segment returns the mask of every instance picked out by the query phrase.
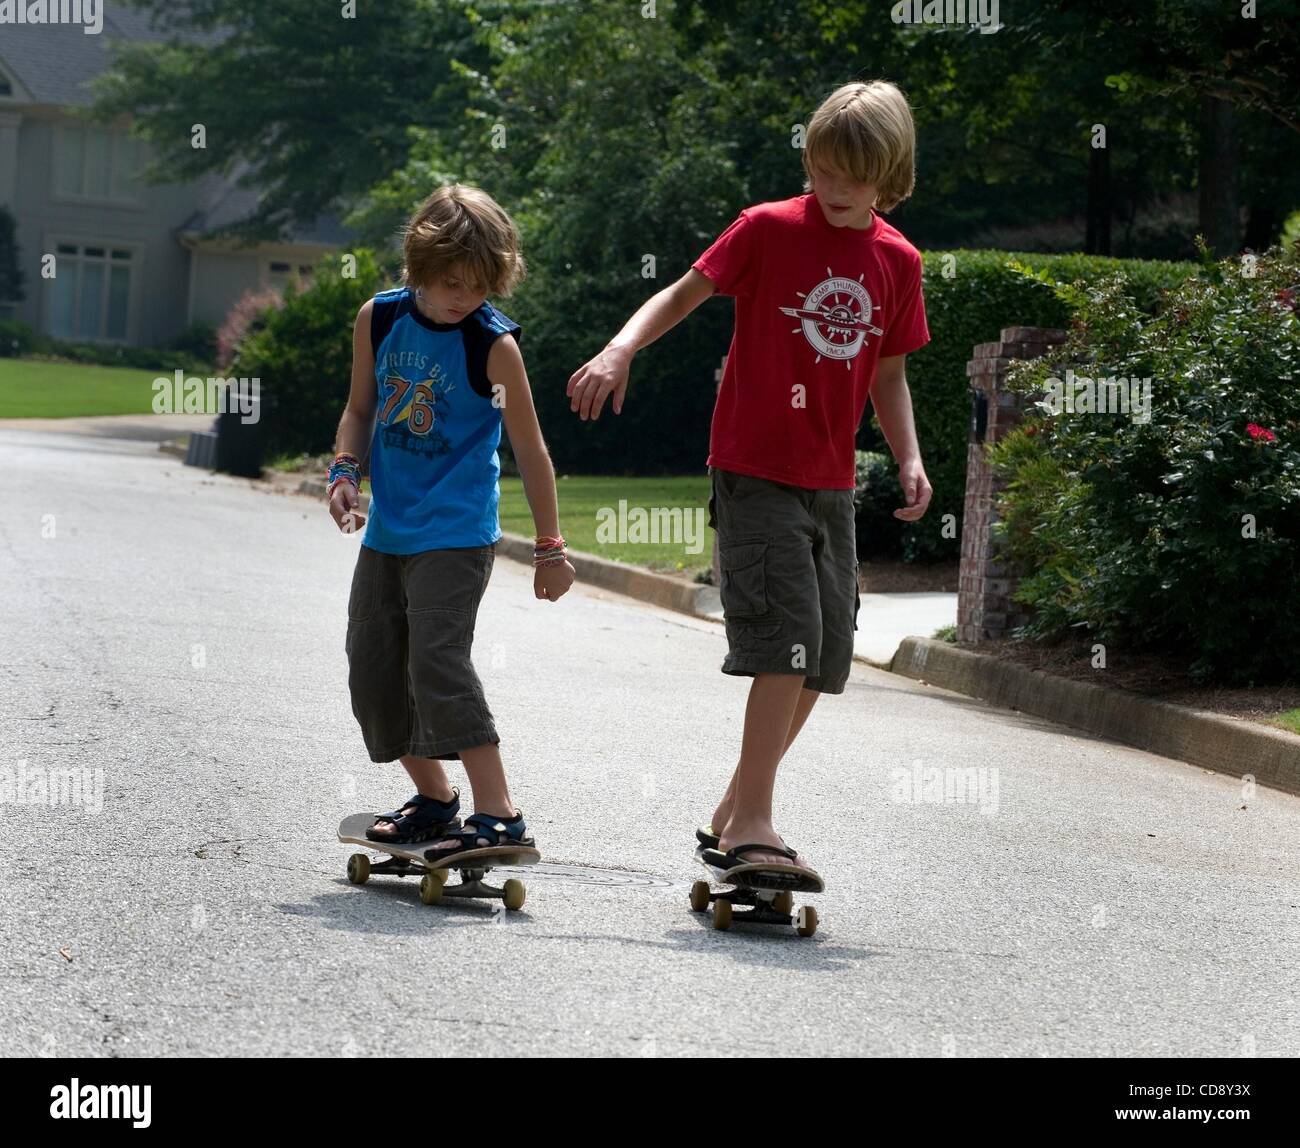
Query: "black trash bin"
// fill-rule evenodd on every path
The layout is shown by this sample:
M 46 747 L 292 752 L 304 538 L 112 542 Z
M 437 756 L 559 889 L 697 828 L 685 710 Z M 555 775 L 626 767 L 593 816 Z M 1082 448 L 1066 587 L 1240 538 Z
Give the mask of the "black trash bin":
M 217 418 L 216 470 L 237 476 L 255 478 L 260 477 L 262 457 L 261 420 L 261 395 L 256 389 L 246 388 L 242 396 L 231 388 L 226 397 L 226 410 Z M 242 412 L 245 408 L 250 412 L 246 417 Z

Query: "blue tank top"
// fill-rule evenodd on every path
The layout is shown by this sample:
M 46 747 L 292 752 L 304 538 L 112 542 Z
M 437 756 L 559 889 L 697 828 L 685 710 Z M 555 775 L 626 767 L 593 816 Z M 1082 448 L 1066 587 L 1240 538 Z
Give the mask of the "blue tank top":
M 455 324 L 437 324 L 420 313 L 409 287 L 376 294 L 372 307 L 371 340 L 374 351 L 378 407 L 369 460 L 372 499 L 363 544 L 383 553 L 397 554 L 488 545 L 498 540 L 499 459 L 502 413 L 493 396 L 486 372 L 488 353 L 496 339 L 508 333 L 518 339 L 521 328 L 487 302 Z

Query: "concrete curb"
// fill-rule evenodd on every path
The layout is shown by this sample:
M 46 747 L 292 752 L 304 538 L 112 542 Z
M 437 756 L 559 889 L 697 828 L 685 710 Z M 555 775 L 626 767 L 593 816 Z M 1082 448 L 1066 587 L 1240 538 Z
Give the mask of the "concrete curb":
M 903 640 L 889 667 L 891 671 L 936 686 L 1076 728 L 1144 750 L 1232 776 L 1253 775 L 1258 783 L 1300 795 L 1300 735 L 1138 696 L 1117 689 L 1062 678 L 928 638 L 912 637 Z
M 650 571 L 570 549 L 569 558 L 581 583 L 629 596 L 658 606 L 694 616 L 700 616 L 717 607 L 717 588 Z M 496 545 L 498 554 L 531 567 L 533 559 L 533 539 L 504 532 Z M 299 493 L 324 497 L 327 485 L 322 479 L 302 479 L 296 488 Z M 369 498 L 362 495 L 362 510 L 368 510 Z

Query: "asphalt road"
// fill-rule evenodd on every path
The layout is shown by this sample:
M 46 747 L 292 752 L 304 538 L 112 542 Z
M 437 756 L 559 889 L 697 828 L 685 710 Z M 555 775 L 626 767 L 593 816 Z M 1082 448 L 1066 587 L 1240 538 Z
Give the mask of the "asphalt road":
M 10 500 L 0 520 L 0 745 L 0 1054 L 13 1055 L 537 1055 L 1296 1056 L 1299 1052 L 1300 800 L 1102 741 L 859 666 L 845 694 L 822 702 L 779 778 L 779 827 L 826 876 L 816 937 L 767 928 L 716 932 L 687 906 L 693 826 L 706 817 L 736 758 L 746 683 L 718 673 L 725 643 L 717 626 L 581 587 L 554 606 L 532 599 L 531 571 L 499 558 L 481 614 L 476 649 L 515 792 L 546 857 L 520 914 L 495 913 L 486 902 L 425 908 L 411 878 L 349 886 L 334 828 L 349 811 L 391 807 L 410 791 L 399 767 L 369 764 L 349 708 L 343 647 L 348 586 L 358 540 L 338 535 L 320 505 L 183 467 L 150 444 L 0 428 Z M 921 801 L 899 772 L 972 768 L 989 771 L 978 801 Z M 36 804 L 22 785 L 69 767 L 88 781 L 79 806 Z

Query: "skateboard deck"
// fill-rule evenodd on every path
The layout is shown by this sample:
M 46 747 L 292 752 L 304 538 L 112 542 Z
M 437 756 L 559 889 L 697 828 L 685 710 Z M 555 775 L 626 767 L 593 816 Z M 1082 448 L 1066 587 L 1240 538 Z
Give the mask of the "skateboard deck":
M 540 852 L 534 848 L 513 845 L 478 849 L 461 852 L 440 864 L 426 859 L 425 852 L 432 842 L 404 843 L 377 841 L 366 837 L 366 831 L 374 826 L 378 813 L 352 814 L 341 822 L 337 834 L 340 842 L 357 845 L 388 856 L 387 860 L 375 862 L 365 853 L 353 853 L 348 860 L 347 877 L 352 884 L 362 885 L 375 874 L 403 876 L 420 874 L 420 898 L 425 905 L 437 904 L 446 898 L 480 898 L 502 900 L 507 910 L 517 910 L 524 904 L 526 889 L 522 881 L 513 877 L 498 888 L 485 883 L 484 878 L 494 868 L 528 866 L 540 861 Z M 461 884 L 447 885 L 448 873 L 456 870 L 462 877 Z
M 819 922 L 815 908 L 807 905 L 796 908 L 792 900 L 796 892 L 816 893 L 824 891 L 824 882 L 816 872 L 791 865 L 768 863 L 750 863 L 726 869 L 713 866 L 704 857 L 705 849 L 696 850 L 695 858 L 710 875 L 711 881 L 696 881 L 691 888 L 690 901 L 693 911 L 703 912 L 713 905 L 713 927 L 718 930 L 728 930 L 735 921 L 759 924 L 782 924 L 794 927 L 800 936 L 813 936 Z M 714 891 L 710 882 L 733 886 Z M 747 907 L 747 911 L 737 913 L 732 910 L 735 905 Z

